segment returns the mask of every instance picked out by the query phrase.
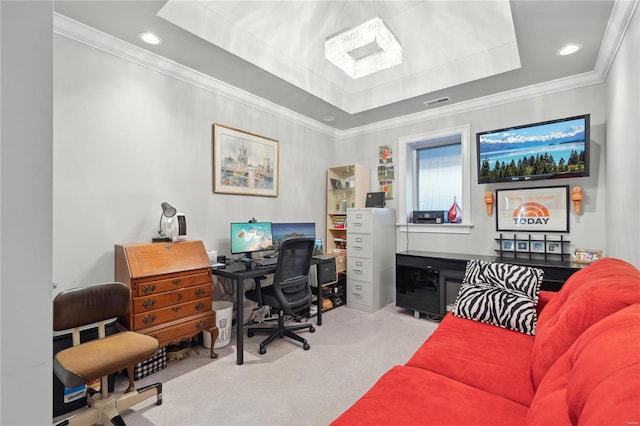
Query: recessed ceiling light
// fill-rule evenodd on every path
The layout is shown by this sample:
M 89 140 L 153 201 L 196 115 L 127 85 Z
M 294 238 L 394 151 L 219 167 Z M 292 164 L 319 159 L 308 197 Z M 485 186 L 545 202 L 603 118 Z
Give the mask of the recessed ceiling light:
M 142 32 L 138 34 L 139 38 L 146 43 L 153 45 L 157 45 L 161 43 L 162 42 L 161 38 L 151 32 Z
M 579 44 L 568 44 L 563 47 L 556 52 L 560 56 L 564 56 L 572 54 L 576 52 L 581 49 L 582 46 Z
M 323 120 L 327 122 L 330 122 L 334 120 L 336 118 L 333 116 L 327 116 L 323 117 Z

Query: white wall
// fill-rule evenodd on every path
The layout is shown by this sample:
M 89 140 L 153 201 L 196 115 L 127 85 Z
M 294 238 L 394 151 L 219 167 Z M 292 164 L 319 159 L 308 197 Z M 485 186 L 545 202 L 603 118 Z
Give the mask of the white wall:
M 606 207 L 607 211 L 606 230 L 608 235 L 606 252 L 610 255 L 626 260 L 640 269 L 640 174 L 640 22 L 640 13 L 637 8 L 608 75 L 606 83 L 607 92 L 606 165 L 606 180 L 607 188 Z
M 52 204 L 52 75 L 53 67 L 52 30 L 52 5 L 51 1 L 33 2 L 4 2 L 0 3 L 1 80 L 0 126 L 0 252 L 0 349 L 0 425 L 42 425 L 51 423 L 52 405 L 52 308 L 51 304 L 52 232 L 51 208 Z
M 607 235 L 602 225 L 605 220 L 605 199 L 606 193 L 604 169 L 605 123 L 605 84 L 598 84 L 585 87 L 448 116 L 346 139 L 340 142 L 338 148 L 344 160 L 363 163 L 371 168 L 371 188 L 377 188 L 377 178 L 378 146 L 390 144 L 397 151 L 399 137 L 417 134 L 469 124 L 471 136 L 471 206 L 463 206 L 463 215 L 471 213 L 473 226 L 469 234 L 411 233 L 408 238 L 401 228 L 397 234 L 397 251 L 416 250 L 491 255 L 498 246 L 494 239 L 500 235 L 496 230 L 495 215 L 487 216 L 483 197 L 485 192 L 506 188 L 565 185 L 582 187 L 584 192 L 583 211 L 579 216 L 570 211 L 570 233 L 564 234 L 571 242 L 571 247 L 602 249 L 606 247 Z M 476 145 L 475 136 L 476 132 L 576 115 L 591 113 L 591 168 L 589 177 L 516 183 L 477 184 Z M 388 207 L 397 208 L 397 199 L 387 202 Z M 396 182 L 400 173 L 396 169 Z
M 335 142 L 333 138 L 204 89 L 64 37 L 55 35 L 54 146 L 54 258 L 53 274 L 61 289 L 97 282 L 113 280 L 113 248 L 115 244 L 150 241 L 158 226 L 162 201 L 167 201 L 187 216 L 189 239 L 202 239 L 208 249 L 229 255 L 229 221 L 247 221 L 253 217 L 268 221 L 316 221 L 318 237 L 325 235 L 325 202 L 326 168 L 332 163 Z M 212 164 L 212 126 L 216 122 L 278 140 L 280 145 L 280 189 L 278 198 L 221 194 L 213 193 Z

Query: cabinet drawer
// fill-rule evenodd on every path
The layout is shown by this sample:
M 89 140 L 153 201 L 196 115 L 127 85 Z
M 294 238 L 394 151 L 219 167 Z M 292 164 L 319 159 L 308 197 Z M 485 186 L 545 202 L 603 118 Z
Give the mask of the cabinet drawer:
M 372 281 L 372 266 L 371 259 L 349 256 L 347 259 L 347 276 L 357 280 L 368 281 Z
M 134 299 L 133 304 L 133 308 L 134 314 L 143 313 L 173 305 L 211 296 L 212 290 L 212 284 L 205 284 L 199 286 L 189 287 L 174 291 L 151 295 L 146 297 L 139 297 Z
M 136 280 L 132 285 L 132 293 L 138 297 L 170 291 L 182 288 L 206 284 L 212 285 L 211 273 L 205 272 L 187 275 L 183 274 L 171 275 L 156 277 L 150 279 L 140 280 Z
M 347 217 L 347 229 L 352 232 L 371 233 L 372 231 L 372 215 L 371 211 L 349 210 Z
M 204 298 L 151 311 L 134 315 L 134 330 L 138 331 L 144 329 L 196 314 L 211 311 L 212 307 L 212 301 L 211 297 Z
M 371 240 L 371 236 L 366 234 L 353 234 L 349 232 L 347 240 L 347 257 L 353 256 L 371 258 L 372 251 Z
M 172 344 L 179 344 L 181 340 L 191 338 L 201 331 L 207 331 L 215 325 L 215 312 L 212 311 L 207 314 L 202 315 L 196 318 L 187 320 L 176 324 L 173 323 L 165 326 L 156 327 L 143 331 L 143 333 L 156 338 L 159 342 L 159 346 L 162 347 Z
M 370 306 L 372 305 L 372 294 L 371 283 L 361 281 L 351 280 L 347 274 L 347 300 L 348 304 L 353 303 L 361 305 Z

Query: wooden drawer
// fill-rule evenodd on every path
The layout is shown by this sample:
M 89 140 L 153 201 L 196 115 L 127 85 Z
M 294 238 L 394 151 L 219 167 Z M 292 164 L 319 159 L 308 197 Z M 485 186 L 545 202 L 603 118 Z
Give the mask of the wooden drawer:
M 204 298 L 159 309 L 152 311 L 134 315 L 134 330 L 138 331 L 158 325 L 170 322 L 179 319 L 187 317 L 200 313 L 211 311 L 212 307 L 212 301 L 211 297 Z
M 189 287 L 204 284 L 212 285 L 211 273 L 208 270 L 193 274 L 172 274 L 159 277 L 153 277 L 146 279 L 139 279 L 134 281 L 132 288 L 133 297 L 148 296 L 148 295 L 171 291 L 185 287 Z
M 372 233 L 372 211 L 349 210 L 347 217 L 347 228 L 349 232 L 366 233 Z
M 372 254 L 371 236 L 367 234 L 353 234 L 349 231 L 347 239 L 347 256 L 349 257 L 353 256 L 360 257 L 371 258 Z
M 133 302 L 133 310 L 134 314 L 142 313 L 151 311 L 180 303 L 184 303 L 190 301 L 202 298 L 210 297 L 212 292 L 212 284 L 205 284 L 200 286 L 190 287 L 170 292 L 158 294 L 153 294 L 149 296 L 135 298 Z
M 348 274 L 347 276 L 347 297 L 348 305 L 353 303 L 354 304 L 363 305 L 369 307 L 372 305 L 372 294 L 371 283 L 362 281 L 354 280 L 350 279 Z
M 371 259 L 349 256 L 347 259 L 347 276 L 354 279 L 368 282 L 372 280 L 372 266 Z
M 141 331 L 143 333 L 156 338 L 159 342 L 159 347 L 163 347 L 172 344 L 179 344 L 184 339 L 190 339 L 198 333 L 202 331 L 208 332 L 211 328 L 215 326 L 215 312 L 212 311 L 207 313 L 186 321 L 181 322 L 177 321 L 161 326 Z

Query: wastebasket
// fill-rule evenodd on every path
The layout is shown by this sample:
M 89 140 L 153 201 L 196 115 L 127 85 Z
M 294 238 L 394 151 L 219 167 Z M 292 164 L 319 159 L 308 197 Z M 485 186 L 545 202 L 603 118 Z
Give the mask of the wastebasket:
M 232 331 L 231 330 L 232 321 L 233 303 L 228 301 L 214 301 L 212 304 L 212 308 L 216 313 L 216 320 L 219 333 L 217 340 L 214 344 L 214 348 L 224 347 L 230 343 Z M 211 335 L 207 332 L 203 332 L 203 344 L 205 348 L 211 348 Z

